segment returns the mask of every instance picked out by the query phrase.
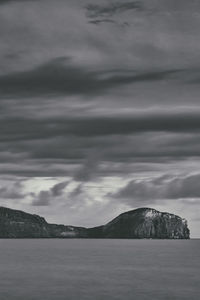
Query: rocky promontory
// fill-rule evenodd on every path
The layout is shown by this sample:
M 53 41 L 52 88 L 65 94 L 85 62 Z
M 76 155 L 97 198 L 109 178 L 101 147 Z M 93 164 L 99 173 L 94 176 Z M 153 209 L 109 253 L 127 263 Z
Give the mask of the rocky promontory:
M 190 234 L 187 224 L 187 221 L 176 215 L 164 212 L 160 212 L 154 209 L 150 208 L 141 208 L 133 210 L 121 214 L 110 222 L 105 225 L 89 229 L 89 233 L 90 237 L 94 237 L 98 236 L 104 238 L 135 238 L 139 239 L 143 238 L 162 239 L 188 239 Z
M 116 238 L 139 239 L 147 238 L 156 239 L 190 239 L 190 232 L 188 228 L 186 220 L 176 215 L 164 212 L 160 212 L 151 208 L 140 208 L 123 213 L 108 223 L 101 226 L 90 228 L 53 224 L 49 224 L 44 218 L 34 214 L 30 214 L 22 211 L 10 209 L 4 207 L 0 207 L 0 238 Z

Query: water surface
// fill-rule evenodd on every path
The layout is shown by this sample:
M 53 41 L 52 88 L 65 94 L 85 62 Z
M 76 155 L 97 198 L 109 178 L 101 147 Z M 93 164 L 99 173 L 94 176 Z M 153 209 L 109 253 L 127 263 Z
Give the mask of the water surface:
M 200 261 L 199 257 L 200 249 L 200 240 L 111 240 L 89 239 L 0 239 L 0 300 L 7 300 L 112 300 L 177 300 L 198 300 L 200 292 L 199 278 L 200 274 Z

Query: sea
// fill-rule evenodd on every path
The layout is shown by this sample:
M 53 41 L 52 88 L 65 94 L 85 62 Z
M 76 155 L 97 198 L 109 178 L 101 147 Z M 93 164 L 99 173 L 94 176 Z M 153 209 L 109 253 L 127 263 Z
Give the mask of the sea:
M 200 240 L 196 239 L 186 240 L 157 240 L 105 239 L 0 239 L 0 300 L 7 300 L 148 300 L 200 300 Z

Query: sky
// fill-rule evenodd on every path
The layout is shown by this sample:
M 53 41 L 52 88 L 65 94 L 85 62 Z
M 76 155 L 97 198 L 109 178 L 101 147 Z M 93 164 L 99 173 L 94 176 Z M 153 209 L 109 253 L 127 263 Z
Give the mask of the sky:
M 135 0 L 1 0 L 0 5 L 0 205 L 42 215 L 50 222 L 89 227 L 104 224 L 122 212 L 141 207 L 149 207 L 176 214 L 187 219 L 192 237 L 200 237 L 200 108 L 199 103 L 200 85 L 200 40 L 199 36 L 200 20 L 200 2 L 196 0 Z

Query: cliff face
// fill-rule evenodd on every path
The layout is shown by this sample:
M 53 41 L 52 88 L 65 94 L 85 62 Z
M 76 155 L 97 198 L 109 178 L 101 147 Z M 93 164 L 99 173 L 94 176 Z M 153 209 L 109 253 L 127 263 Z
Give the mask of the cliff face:
M 186 220 L 172 214 L 160 212 L 154 209 L 146 208 L 140 208 L 138 209 L 123 213 L 105 225 L 94 228 L 89 229 L 89 233 L 91 237 L 99 236 L 103 238 L 144 238 L 167 239 L 188 239 L 190 234 L 187 224 Z
M 120 215 L 105 225 L 92 228 L 88 228 L 51 224 L 47 223 L 45 219 L 39 216 L 26 213 L 21 211 L 0 207 L 0 238 L 145 238 L 168 239 L 189 239 L 189 231 L 186 220 L 183 219 L 178 216 L 168 213 L 164 213 L 148 208 L 141 208 L 124 213 Z

